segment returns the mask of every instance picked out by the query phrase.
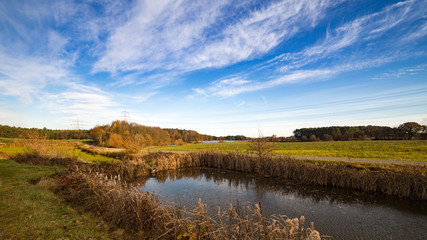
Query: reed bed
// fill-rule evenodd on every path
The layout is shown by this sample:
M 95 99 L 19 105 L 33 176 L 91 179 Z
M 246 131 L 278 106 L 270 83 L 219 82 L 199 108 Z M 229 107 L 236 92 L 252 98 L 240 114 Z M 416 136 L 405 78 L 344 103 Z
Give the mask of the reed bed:
M 145 157 L 150 164 L 157 167 L 159 171 L 164 170 L 194 167 L 202 167 L 215 168 L 238 171 L 259 176 L 280 178 L 299 181 L 303 183 L 332 187 L 345 188 L 371 193 L 382 193 L 391 196 L 421 200 L 427 200 L 427 167 L 423 166 L 414 166 L 370 164 L 361 165 L 351 164 L 324 163 L 300 161 L 285 157 L 280 158 L 267 155 L 259 157 L 255 157 L 245 154 L 234 152 L 227 153 L 213 152 L 198 152 L 186 154 L 158 153 L 149 154 Z
M 245 213 L 239 209 L 232 206 L 225 210 L 218 209 L 218 213 L 215 219 L 208 215 L 206 205 L 199 200 L 199 204 L 194 210 L 188 211 L 181 210 L 171 205 L 162 204 L 151 194 L 138 191 L 138 186 L 127 184 L 119 175 L 109 176 L 96 172 L 90 172 L 77 167 L 68 171 L 64 178 L 59 178 L 58 192 L 69 201 L 82 207 L 86 210 L 94 212 L 118 226 L 128 230 L 130 238 L 151 239 L 296 239 L 307 239 L 314 240 L 321 239 L 319 233 L 314 230 L 313 222 L 310 227 L 304 227 L 305 217 L 290 219 L 281 215 L 268 218 L 264 216 L 261 204 L 257 204 L 252 207 L 247 207 Z
M 346 164 L 300 161 L 287 157 L 279 157 L 268 155 L 257 157 L 242 153 L 234 152 L 227 153 L 215 152 L 199 152 L 180 154 L 172 153 L 155 152 L 137 155 L 131 160 L 125 160 L 118 164 L 103 164 L 92 167 L 98 171 L 110 175 L 120 175 L 127 181 L 132 181 L 136 178 L 147 176 L 156 172 L 179 169 L 198 167 L 204 167 L 231 170 L 259 176 L 293 180 L 303 183 L 329 187 L 333 187 L 351 189 L 369 193 L 380 193 L 396 197 L 420 200 L 427 200 L 427 166 L 375 164 Z

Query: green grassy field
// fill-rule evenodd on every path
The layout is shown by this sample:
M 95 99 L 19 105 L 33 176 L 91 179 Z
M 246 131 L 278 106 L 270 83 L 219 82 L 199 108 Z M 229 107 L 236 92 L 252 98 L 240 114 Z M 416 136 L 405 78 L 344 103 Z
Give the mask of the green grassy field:
M 81 160 L 94 163 L 97 162 L 114 162 L 119 160 L 113 158 L 101 155 L 94 154 L 90 154 L 82 151 L 76 148 L 71 144 L 63 142 L 59 141 L 54 142 L 54 145 L 48 147 L 53 153 L 63 157 L 67 156 L 69 157 L 74 156 Z M 0 154 L 3 153 L 7 155 L 13 155 L 19 153 L 24 153 L 25 149 L 21 146 L 0 146 Z
M 39 166 L 24 164 L 19 164 L 12 160 L 0 159 L 0 239 L 112 239 L 113 237 L 106 233 L 107 227 L 99 220 L 92 217 L 87 214 L 81 214 L 69 206 L 49 189 L 52 184 L 46 177 L 63 169 L 62 167 L 54 166 Z M 30 180 L 41 179 L 38 183 L 32 184 Z
M 427 161 L 427 141 L 421 141 L 413 140 L 411 141 L 357 141 L 323 142 L 292 142 L 276 143 L 273 150 L 273 154 L 281 155 L 300 156 L 325 157 L 346 158 L 384 159 L 391 160 L 426 161 Z M 236 151 L 246 152 L 249 151 L 251 143 L 245 142 L 235 142 L 233 143 L 206 143 L 192 144 L 177 146 L 166 146 L 149 148 L 149 150 L 174 151 L 192 152 L 195 151 L 219 151 L 223 152 Z
M 16 138 L 6 138 L 0 137 L 0 143 L 4 143 L 13 142 L 19 140 Z

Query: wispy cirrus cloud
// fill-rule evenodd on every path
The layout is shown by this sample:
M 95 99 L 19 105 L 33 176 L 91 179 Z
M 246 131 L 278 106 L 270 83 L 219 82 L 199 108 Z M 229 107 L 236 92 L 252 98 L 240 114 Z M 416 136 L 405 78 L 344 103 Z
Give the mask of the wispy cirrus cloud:
M 320 69 L 318 70 L 304 70 L 296 71 L 290 74 L 285 75 L 271 80 L 262 82 L 254 81 L 250 81 L 242 79 L 237 78 L 225 79 L 211 83 L 212 85 L 205 89 L 193 88 L 194 94 L 199 94 L 207 96 L 215 96 L 223 98 L 231 97 L 240 94 L 248 92 L 252 92 L 274 87 L 287 83 L 298 82 L 298 81 L 307 80 L 314 78 L 319 79 L 332 76 L 332 75 L 337 73 L 340 70 L 334 69 Z
M 214 81 L 205 89 L 198 88 L 193 90 L 194 94 L 202 93 L 206 96 L 230 97 L 247 92 L 252 92 L 291 83 L 329 78 L 340 73 L 368 68 L 376 67 L 405 58 L 409 55 L 413 56 L 426 54 L 425 52 L 411 53 L 413 46 L 407 43 L 426 35 L 424 25 L 417 22 L 424 18 L 424 12 L 425 2 L 409 0 L 389 6 L 380 11 L 357 18 L 333 29 L 328 29 L 325 37 L 300 51 L 284 53 L 272 59 L 253 67 L 248 71 L 230 76 L 227 80 L 239 79 L 245 82 L 239 85 L 231 84 L 221 84 L 223 80 Z M 252 76 L 267 69 L 272 73 L 268 79 L 260 79 Z M 402 34 L 400 28 L 411 27 L 409 34 Z M 318 63 L 327 62 L 328 66 Z M 407 45 L 402 46 L 402 42 Z
M 260 55 L 266 53 L 283 41 L 290 38 L 300 31 L 315 26 L 325 13 L 327 9 L 334 5 L 331 1 L 279 1 L 256 11 L 252 11 L 247 17 L 236 23 L 225 28 L 219 39 L 207 44 L 199 51 L 195 52 L 194 56 L 189 56 L 188 62 L 195 68 L 219 67 L 226 66 L 241 61 L 251 59 Z
M 167 69 L 172 65 L 176 65 L 178 58 L 186 50 L 194 44 L 195 40 L 203 35 L 203 30 L 215 22 L 219 15 L 221 8 L 228 2 L 222 1 L 172 1 L 164 0 L 162 1 L 137 1 L 136 5 L 129 13 L 130 17 L 123 24 L 112 31 L 105 45 L 105 50 L 101 55 L 100 59 L 94 65 L 94 72 L 104 71 L 111 72 L 139 70 L 150 71 L 158 68 Z
M 423 19 L 425 15 L 424 8 L 426 4 L 422 1 L 414 1 L 410 0 L 391 5 L 378 12 L 357 18 L 334 29 L 329 29 L 326 33 L 325 38 L 299 52 L 287 53 L 280 55 L 269 61 L 267 65 L 272 64 L 281 64 L 280 69 L 283 71 L 301 68 L 311 63 L 330 58 L 337 58 L 339 54 L 349 48 L 357 46 L 363 50 L 348 54 L 346 58 L 361 56 L 358 58 L 363 58 L 370 57 L 363 53 L 368 50 L 372 56 L 380 52 L 382 56 L 385 52 L 390 52 L 393 48 L 401 50 L 401 48 L 397 48 L 396 44 L 412 40 L 416 37 L 421 37 L 426 34 L 423 27 L 414 29 L 409 31 L 409 36 L 414 36 L 408 38 L 408 33 L 402 34 L 400 29 L 393 31 L 397 26 L 401 26 L 409 27 L 415 25 L 420 25 L 415 22 Z M 386 34 L 392 34 L 387 38 L 382 38 Z
M 387 79 L 391 77 L 399 78 L 405 76 L 410 76 L 418 74 L 423 72 L 427 72 L 427 64 L 420 64 L 422 65 L 418 65 L 411 67 L 406 67 L 394 70 L 384 73 L 377 77 L 372 78 L 374 79 Z
M 58 115 L 66 115 L 70 118 L 90 119 L 96 116 L 103 116 L 119 104 L 112 99 L 113 94 L 104 91 L 90 83 L 74 71 L 75 65 L 81 54 L 86 51 L 88 45 L 96 45 L 99 38 L 104 32 L 103 27 L 114 24 L 114 19 L 104 19 L 105 13 L 112 17 L 121 9 L 117 7 L 118 0 L 114 4 L 108 5 L 95 11 L 89 2 L 85 3 L 63 0 L 48 2 L 8 1 L 0 3 L 0 95 L 12 97 L 19 100 L 23 109 L 29 106 Z M 116 6 L 114 10 L 109 7 Z M 8 109 L 2 108 L 2 112 Z M 17 112 L 22 111 L 18 107 Z
M 139 74 L 143 74 L 158 70 L 165 70 L 179 74 L 199 69 L 221 67 L 254 58 L 268 52 L 284 40 L 289 38 L 301 30 L 315 26 L 324 15 L 326 10 L 338 3 L 333 1 L 280 1 L 268 4 L 260 8 L 250 10 L 251 3 L 238 3 L 225 0 L 221 1 L 166 1 L 157 2 L 145 1 L 138 1 L 134 9 L 129 13 L 130 17 L 123 24 L 112 31 L 105 45 L 105 49 L 94 66 L 93 72 L 111 72 L 115 74 L 135 71 Z M 236 19 L 230 19 L 226 14 L 230 11 L 239 11 L 243 14 Z M 136 84 L 125 77 L 119 77 L 119 85 Z M 227 25 L 223 19 L 228 19 Z
M 49 84 L 59 83 L 65 79 L 69 74 L 67 70 L 63 67 L 63 63 L 59 62 L 52 62 L 36 57 L 28 57 L 16 58 L 8 56 L 0 51 L 0 93 L 4 95 L 16 97 L 17 98 L 28 104 L 32 103 L 34 98 Z

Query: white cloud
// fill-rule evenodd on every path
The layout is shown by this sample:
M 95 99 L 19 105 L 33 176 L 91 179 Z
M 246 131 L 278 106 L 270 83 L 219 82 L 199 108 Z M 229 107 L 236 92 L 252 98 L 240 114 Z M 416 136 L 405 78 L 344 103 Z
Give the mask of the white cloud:
M 135 95 L 137 96 L 128 96 L 132 99 L 138 102 L 138 103 L 142 103 L 147 101 L 149 99 L 157 94 L 157 92 L 150 92 L 148 93 L 139 93 Z
M 49 84 L 58 84 L 63 81 L 68 81 L 69 71 L 64 66 L 63 61 L 58 61 L 52 62 L 48 60 L 36 57 L 27 57 L 15 58 L 5 54 L 0 51 L 0 93 L 4 95 L 12 96 L 17 98 L 28 104 L 33 102 L 34 97 L 38 96 L 45 87 Z
M 149 71 L 157 68 L 168 69 L 171 65 L 175 65 L 179 64 L 180 58 L 185 51 L 194 44 L 196 39 L 203 37 L 203 30 L 212 24 L 217 17 L 221 8 L 226 3 L 223 1 L 138 1 L 134 9 L 129 12 L 130 18 L 120 26 L 115 29 L 109 37 L 105 46 L 106 50 L 94 67 L 94 71 L 104 71 L 111 72 L 137 70 Z
M 242 106 L 245 105 L 245 101 L 243 101 L 235 106 L 238 108 Z
M 130 18 L 119 27 L 115 29 L 109 37 L 105 46 L 105 51 L 95 65 L 93 71 L 96 72 L 103 71 L 115 73 L 137 70 L 143 72 L 159 69 L 189 71 L 203 68 L 224 66 L 252 58 L 269 51 L 284 39 L 291 37 L 304 26 L 313 26 L 324 14 L 325 9 L 334 4 L 330 1 L 298 1 L 281 1 L 251 12 L 242 18 L 222 28 L 218 31 L 213 31 L 214 27 L 222 26 L 221 18 L 227 17 L 225 9 L 235 7 L 226 1 L 139 1 L 135 8 L 130 13 Z M 242 6 L 242 10 L 247 10 Z
M 222 98 L 232 97 L 239 94 L 267 89 L 286 84 L 296 83 L 306 81 L 318 81 L 332 77 L 340 73 L 363 69 L 369 67 L 374 67 L 382 65 L 391 61 L 395 57 L 390 57 L 378 56 L 377 58 L 361 60 L 362 61 L 350 61 L 335 65 L 328 68 L 324 68 L 303 70 L 296 70 L 278 75 L 274 76 L 271 80 L 261 81 L 235 80 L 239 77 L 234 77 L 230 84 L 224 84 L 224 81 L 228 81 L 231 79 L 213 81 L 212 86 L 205 89 L 198 89 L 198 92 L 203 92 L 205 96 L 218 96 Z M 241 84 L 232 84 L 235 82 L 239 83 Z
M 410 67 L 406 67 L 394 70 L 384 73 L 377 77 L 372 78 L 374 79 L 387 79 L 392 77 L 399 78 L 403 76 L 409 76 L 419 74 L 425 72 L 427 72 L 427 64 L 423 64 L 419 65 Z
M 261 9 L 254 11 L 247 17 L 235 24 L 227 27 L 222 33 L 222 37 L 215 41 L 204 46 L 201 50 L 196 52 L 194 56 L 189 56 L 189 63 L 197 68 L 216 67 L 220 67 L 256 57 L 269 51 L 285 39 L 289 38 L 306 26 L 312 26 L 316 25 L 319 18 L 323 17 L 324 11 L 330 6 L 330 2 L 322 1 L 281 1 Z
M 67 89 L 59 93 L 45 93 L 42 98 L 40 108 L 58 116 L 62 116 L 60 120 L 63 126 L 71 123 L 76 120 L 78 120 L 85 124 L 85 128 L 89 128 L 94 126 L 102 121 L 108 122 L 119 117 L 120 109 L 120 103 L 115 100 L 115 96 L 95 87 L 90 86 L 86 86 L 82 84 L 74 83 Z
M 228 84 L 223 84 L 221 80 L 214 81 L 211 85 L 204 90 L 206 95 L 210 95 L 222 97 L 228 97 L 247 92 L 251 92 L 274 87 L 281 85 L 314 79 L 323 79 L 328 78 L 343 72 L 351 71 L 380 66 L 393 61 L 406 58 L 405 48 L 395 47 L 395 43 L 403 39 L 408 40 L 424 36 L 423 27 L 415 29 L 411 35 L 407 36 L 397 33 L 394 39 L 390 40 L 387 38 L 378 39 L 396 26 L 405 25 L 409 25 L 414 21 L 418 20 L 424 17 L 423 12 L 419 10 L 425 4 L 421 1 L 406 1 L 389 6 L 378 12 L 363 16 L 342 25 L 332 30 L 328 30 L 325 38 L 306 48 L 301 51 L 292 53 L 285 53 L 276 57 L 271 60 L 254 67 L 251 71 L 246 71 L 240 74 L 233 74 L 231 79 L 247 79 L 243 83 L 238 85 Z M 257 73 L 274 68 L 278 68 L 280 72 L 273 72 L 270 77 L 270 80 L 251 77 L 251 73 Z M 341 53 L 348 48 L 361 44 L 375 44 L 369 51 L 362 50 L 360 51 L 354 50 L 350 53 L 346 54 Z M 316 63 L 323 60 L 329 60 L 329 67 L 320 66 L 310 67 L 312 63 Z
M 68 39 L 62 36 L 55 31 L 51 30 L 49 33 L 48 40 L 48 45 L 49 53 L 53 55 L 54 57 L 59 56 L 60 56 L 65 53 L 65 48 L 68 42 Z
M 405 24 L 410 25 L 415 21 L 423 18 L 425 14 L 423 10 L 426 4 L 421 1 L 410 1 L 400 2 L 385 8 L 381 11 L 360 17 L 331 31 L 327 31 L 326 37 L 315 44 L 306 48 L 300 52 L 283 54 L 270 61 L 270 64 L 276 64 L 280 62 L 282 71 L 300 68 L 314 62 L 331 57 L 349 47 L 369 42 L 375 45 L 377 49 L 381 49 L 386 52 L 389 49 L 393 49 L 395 43 L 400 39 L 412 40 L 413 38 L 420 37 L 424 29 L 419 29 L 413 33 L 413 37 L 408 37 L 399 33 L 396 34 L 391 41 L 387 40 L 391 37 L 379 40 L 378 39 L 397 26 L 401 26 Z M 375 52 L 375 48 L 370 50 L 371 53 Z M 354 54 L 349 54 L 350 57 Z
M 319 70 L 304 70 L 296 71 L 286 75 L 278 77 L 268 81 L 262 82 L 253 82 L 236 78 L 227 79 L 213 82 L 211 86 L 206 89 L 197 89 L 197 91 L 192 90 L 197 94 L 198 93 L 205 95 L 219 96 L 223 98 L 230 97 L 247 92 L 252 92 L 273 87 L 287 83 L 297 82 L 300 81 L 314 79 L 312 78 L 320 79 L 331 76 L 339 71 L 335 69 L 323 69 Z

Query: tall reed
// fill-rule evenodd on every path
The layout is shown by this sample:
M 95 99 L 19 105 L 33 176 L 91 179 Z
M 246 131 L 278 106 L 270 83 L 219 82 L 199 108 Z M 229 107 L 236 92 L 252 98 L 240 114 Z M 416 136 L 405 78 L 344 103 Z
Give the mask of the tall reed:
M 281 215 L 270 218 L 265 217 L 260 203 L 247 208 L 245 213 L 230 204 L 229 209 L 222 210 L 218 207 L 218 213 L 215 219 L 207 213 L 207 207 L 199 198 L 199 203 L 194 210 L 187 211 L 181 210 L 173 206 L 161 204 L 153 195 L 139 191 L 137 186 L 130 185 L 123 181 L 120 175 L 110 176 L 96 172 L 88 172 L 84 169 L 77 168 L 68 171 L 65 177 L 59 178 L 58 192 L 71 202 L 82 207 L 86 210 L 97 213 L 108 221 L 129 230 L 129 236 L 142 239 L 291 239 L 310 239 L 315 240 L 320 239 L 320 234 L 312 227 L 304 227 L 305 217 L 290 219 Z
M 286 157 L 280 157 L 266 156 L 256 157 L 241 153 L 233 152 L 228 153 L 212 152 L 197 152 L 195 153 L 182 154 L 166 153 L 153 153 L 145 155 L 139 158 L 143 159 L 159 171 L 192 167 L 205 167 L 232 170 L 263 176 L 294 180 L 304 183 L 333 187 L 352 189 L 370 193 L 381 193 L 392 196 L 423 200 L 427 200 L 427 167 L 423 166 L 383 165 L 366 165 L 326 163 L 299 161 Z

